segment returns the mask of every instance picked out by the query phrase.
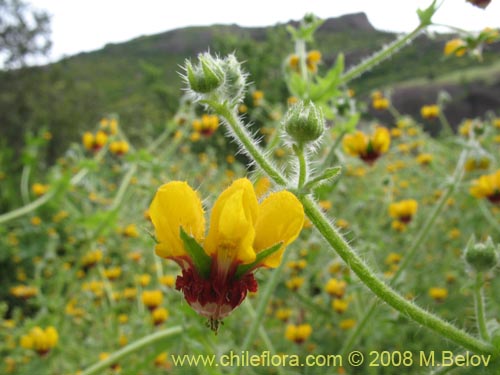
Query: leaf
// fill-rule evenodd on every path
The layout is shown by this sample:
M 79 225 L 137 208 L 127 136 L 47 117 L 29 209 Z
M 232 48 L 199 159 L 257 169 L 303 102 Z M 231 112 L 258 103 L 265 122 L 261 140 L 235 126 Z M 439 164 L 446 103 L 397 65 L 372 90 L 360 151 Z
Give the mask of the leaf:
M 210 273 L 212 258 L 206 254 L 203 248 L 199 245 L 195 239 L 187 234 L 181 226 L 180 229 L 180 236 L 185 246 L 186 250 L 190 256 L 198 273 L 204 278 L 208 278 Z
M 239 278 L 257 266 L 264 261 L 264 259 L 268 257 L 278 251 L 281 247 L 283 243 L 284 242 L 279 242 L 271 247 L 262 251 L 257 254 L 255 261 L 249 264 L 240 265 L 237 269 L 236 274 L 235 273 L 236 278 Z
M 336 167 L 331 167 L 326 169 L 322 174 L 309 181 L 305 186 L 306 191 L 314 189 L 320 185 L 334 179 L 335 178 L 339 175 L 343 167 L 339 166 L 334 166 Z

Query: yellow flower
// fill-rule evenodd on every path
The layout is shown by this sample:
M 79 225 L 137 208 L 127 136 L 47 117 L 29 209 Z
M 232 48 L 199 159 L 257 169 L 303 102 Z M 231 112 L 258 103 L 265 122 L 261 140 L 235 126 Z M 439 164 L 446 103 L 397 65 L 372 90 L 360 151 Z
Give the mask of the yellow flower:
M 90 132 L 85 132 L 82 139 L 85 148 L 92 151 L 96 151 L 102 148 L 107 142 L 108 137 L 106 133 L 100 130 L 95 134 L 95 135 Z
M 425 119 L 432 120 L 438 117 L 440 113 L 440 109 L 438 105 L 424 105 L 421 109 L 421 116 Z
M 478 156 L 476 157 L 472 157 L 466 160 L 465 165 L 464 167 L 467 172 L 469 172 L 477 170 L 484 170 L 489 168 L 491 160 L 489 158 L 485 157 Z
M 139 235 L 139 233 L 136 225 L 134 224 L 129 224 L 124 228 L 122 232 L 125 237 L 132 238 L 137 238 Z
M 347 284 L 344 280 L 334 279 L 336 278 L 332 278 L 330 279 L 329 279 L 325 286 L 325 291 L 332 296 L 334 296 L 338 298 L 342 298 L 344 296 Z
M 218 129 L 219 125 L 219 119 L 217 115 L 212 115 L 204 114 L 201 119 L 195 119 L 192 124 L 193 128 L 195 132 L 206 137 L 210 136 Z
M 128 142 L 121 140 L 123 141 L 115 141 L 111 142 L 109 146 L 110 152 L 116 155 L 121 156 L 129 152 L 129 146 Z
M 487 198 L 491 202 L 496 204 L 500 204 L 500 169 L 495 172 L 489 175 L 483 175 L 479 177 L 479 179 L 472 181 L 472 185 L 470 188 L 470 194 L 477 198 Z
M 151 314 L 152 321 L 155 326 L 159 325 L 163 323 L 168 319 L 169 315 L 169 314 L 168 310 L 162 307 L 161 307 L 154 309 Z
M 391 217 L 405 224 L 409 223 L 412 219 L 416 212 L 418 207 L 417 201 L 413 199 L 404 200 L 397 202 L 391 203 L 389 207 L 389 213 Z
M 377 127 L 371 136 L 371 138 L 361 131 L 357 131 L 353 134 L 346 135 L 343 140 L 343 147 L 345 152 L 352 156 L 357 156 L 359 157 L 368 164 L 373 164 L 380 156 L 388 151 L 391 138 L 388 129 L 384 127 Z
M 347 330 L 353 328 L 356 324 L 356 320 L 352 319 L 345 319 L 341 321 L 339 325 L 342 330 Z
M 467 49 L 467 45 L 465 41 L 461 39 L 457 38 L 456 38 L 449 41 L 445 44 L 444 50 L 444 54 L 447 56 L 454 54 L 455 56 L 460 57 L 464 55 L 466 53 Z
M 120 277 L 122 272 L 121 267 L 117 266 L 119 267 L 113 267 L 105 269 L 103 273 L 106 278 L 111 281 L 115 280 Z
M 175 276 L 171 275 L 165 275 L 161 277 L 159 281 L 161 285 L 163 285 L 169 287 L 174 287 L 175 285 Z
M 10 288 L 10 293 L 14 296 L 18 298 L 27 299 L 31 298 L 37 295 L 38 294 L 38 290 L 36 287 L 23 285 L 19 285 Z
M 308 339 L 312 333 L 312 329 L 311 325 L 307 324 L 291 325 L 287 325 L 285 333 L 285 337 L 289 340 L 298 344 L 302 343 Z
M 388 98 L 382 97 L 377 97 L 372 100 L 372 107 L 377 110 L 384 110 L 390 107 L 390 102 Z
M 435 300 L 437 302 L 441 302 L 445 300 L 448 296 L 448 290 L 445 288 L 435 287 L 433 287 L 429 289 L 429 296 Z
M 256 90 L 252 93 L 252 97 L 254 106 L 260 106 L 262 103 L 264 96 L 264 92 L 260 90 Z
M 249 179 L 238 179 L 221 194 L 213 206 L 208 234 L 205 238 L 205 219 L 201 201 L 197 193 L 185 182 L 175 181 L 165 184 L 159 188 L 149 208 L 158 243 L 155 248 L 156 254 L 162 257 L 176 261 L 182 267 L 182 275 L 177 277 L 176 288 L 182 291 L 187 301 L 198 313 L 209 318 L 213 329 L 217 329 L 219 320 L 226 316 L 244 300 L 248 291 L 255 292 L 258 288 L 252 272 L 256 267 L 267 267 L 274 268 L 278 266 L 285 248 L 298 237 L 304 223 L 304 212 L 301 204 L 294 195 L 286 191 L 271 194 L 259 204 L 253 187 Z M 271 252 L 259 254 L 266 250 Z
M 334 299 L 332 302 L 332 309 L 338 313 L 341 314 L 343 313 L 347 310 L 349 303 L 347 300 L 343 299 Z
M 49 185 L 47 185 L 39 183 L 34 183 L 32 186 L 32 191 L 34 195 L 38 197 L 43 195 L 48 191 L 49 187 Z
M 97 264 L 103 257 L 103 255 L 102 250 L 98 249 L 94 250 L 92 250 L 86 253 L 82 258 L 82 266 L 85 271 L 91 268 Z
M 321 61 L 322 55 L 320 51 L 316 50 L 312 50 L 307 54 L 306 61 L 306 65 L 308 70 L 314 73 L 317 71 L 317 64 Z
M 298 72 L 299 70 L 300 64 L 300 59 L 298 55 L 294 54 L 293 54 L 288 57 L 288 64 L 291 69 Z
M 288 308 L 282 308 L 277 310 L 276 310 L 275 314 L 276 318 L 284 322 L 288 321 L 292 314 L 292 310 Z
M 142 292 L 141 298 L 144 305 L 151 311 L 155 310 L 162 302 L 163 298 L 163 294 L 162 294 L 161 290 L 147 290 Z
M 416 158 L 418 164 L 423 165 L 429 165 L 432 161 L 433 157 L 432 154 L 424 153 L 423 154 L 419 154 Z
M 293 291 L 297 291 L 304 283 L 305 282 L 305 278 L 303 277 L 293 277 L 288 280 L 285 283 L 287 287 L 288 288 Z
M 40 356 L 44 356 L 52 349 L 57 345 L 58 339 L 58 332 L 54 327 L 50 326 L 45 329 L 45 330 L 40 327 L 36 326 L 26 335 L 22 335 L 20 343 L 21 347 L 28 349 L 32 349 L 36 351 Z

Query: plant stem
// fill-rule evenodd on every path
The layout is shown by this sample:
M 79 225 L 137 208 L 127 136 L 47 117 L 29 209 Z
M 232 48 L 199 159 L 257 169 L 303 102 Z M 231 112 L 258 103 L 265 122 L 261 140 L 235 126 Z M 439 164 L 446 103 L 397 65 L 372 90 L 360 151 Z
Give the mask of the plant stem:
M 323 237 L 368 288 L 381 299 L 404 315 L 458 344 L 475 352 L 497 354 L 495 347 L 491 344 L 478 339 L 468 334 L 462 330 L 417 306 L 400 295 L 376 276 L 374 272 L 370 269 L 329 222 L 311 196 L 307 195 L 297 195 L 301 202 L 308 217 Z M 243 146 L 256 162 L 277 184 L 286 186 L 288 181 L 265 157 L 241 123 L 235 118 L 233 112 L 225 104 L 221 105 L 215 102 L 207 101 L 210 106 L 215 109 L 218 114 L 224 117 L 239 144 Z M 258 325 L 264 314 L 265 305 L 270 297 L 270 291 L 267 287 L 257 311 L 257 320 L 252 326 L 244 342 L 243 347 L 247 346 L 255 335 Z M 276 277 L 279 272 L 274 272 L 271 281 Z
M 26 205 L 13 210 L 1 215 L 0 216 L 0 224 L 4 223 L 8 221 L 12 220 L 27 214 L 33 211 L 46 203 L 56 195 L 56 189 L 52 189 L 42 196 Z M 89 171 L 90 169 L 84 168 L 71 178 L 70 183 L 71 185 L 75 185 L 80 182 L 83 178 Z M 103 157 L 105 148 L 103 149 L 95 156 L 95 160 L 98 161 Z
M 474 295 L 476 318 L 478 326 L 478 330 L 482 339 L 487 341 L 491 340 L 487 329 L 486 322 L 484 303 L 483 287 L 484 285 L 484 276 L 482 272 L 477 272 L 476 278 L 476 282 L 474 288 Z
M 288 182 L 281 172 L 269 161 L 267 159 L 263 152 L 253 139 L 239 119 L 235 114 L 233 110 L 229 109 L 226 105 L 211 101 L 205 102 L 212 107 L 217 114 L 224 118 L 234 138 L 253 159 L 275 183 L 281 186 L 286 186 Z
M 176 336 L 182 332 L 183 328 L 180 326 L 175 326 L 146 336 L 136 341 L 113 353 L 106 359 L 98 362 L 93 365 L 82 372 L 81 375 L 88 375 L 101 374 L 105 373 L 105 369 L 122 358 L 128 355 L 152 344 L 162 339 Z
M 306 180 L 307 174 L 307 164 L 304 152 L 304 146 L 300 144 L 293 148 L 294 149 L 299 162 L 299 169 L 298 184 L 297 188 L 300 190 L 304 185 Z
M 427 26 L 424 25 L 420 25 L 411 32 L 397 39 L 370 57 L 348 71 L 341 76 L 338 86 L 345 84 L 361 75 L 389 57 L 403 47 L 408 44 L 419 35 L 422 30 Z
M 354 251 L 329 222 L 315 202 L 310 196 L 298 196 L 308 217 L 325 239 L 366 286 L 376 295 L 381 299 L 404 315 L 462 346 L 475 352 L 491 354 L 496 353 L 494 346 L 470 335 L 438 317 L 424 310 L 413 303 L 407 300 L 396 292 L 388 285 L 381 281 Z
M 394 285 L 403 274 L 407 267 L 411 264 L 419 249 L 434 226 L 436 220 L 444 208 L 446 203 L 459 184 L 463 177 L 464 171 L 464 165 L 468 152 L 464 150 L 460 155 L 451 182 L 446 191 L 440 198 L 434 209 L 431 213 L 408 249 L 404 257 L 397 270 L 390 281 L 390 285 Z M 359 324 L 351 333 L 345 342 L 341 351 L 341 353 L 346 354 L 359 336 L 364 328 L 364 324 Z M 361 321 L 362 323 L 368 321 L 372 314 L 375 312 L 376 300 L 371 302 L 371 303 Z

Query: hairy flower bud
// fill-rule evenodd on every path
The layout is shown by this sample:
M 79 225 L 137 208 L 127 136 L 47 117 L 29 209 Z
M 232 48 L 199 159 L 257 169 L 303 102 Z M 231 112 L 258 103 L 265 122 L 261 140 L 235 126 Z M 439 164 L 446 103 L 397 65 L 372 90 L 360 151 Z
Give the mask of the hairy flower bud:
M 246 80 L 246 73 L 244 73 L 241 67 L 241 63 L 236 59 L 236 57 L 232 54 L 226 57 L 223 61 L 223 68 L 225 75 L 224 91 L 228 99 L 229 99 L 234 103 L 239 103 L 243 101 L 245 92 Z
M 305 103 L 301 101 L 289 108 L 284 121 L 285 132 L 298 144 L 303 144 L 313 142 L 319 139 L 322 135 L 324 131 L 324 118 L 320 109 L 315 106 L 312 102 Z
M 465 260 L 468 265 L 473 269 L 478 272 L 488 271 L 493 268 L 498 264 L 498 256 L 496 251 L 496 247 L 491 238 L 489 236 L 485 243 L 476 243 L 474 237 L 473 237 L 468 243 L 465 249 Z
M 207 53 L 198 55 L 199 64 L 193 66 L 191 62 L 187 60 L 186 65 L 187 79 L 190 89 L 197 93 L 206 94 L 215 90 L 223 83 L 224 77 L 224 73 L 221 68 L 218 60 Z

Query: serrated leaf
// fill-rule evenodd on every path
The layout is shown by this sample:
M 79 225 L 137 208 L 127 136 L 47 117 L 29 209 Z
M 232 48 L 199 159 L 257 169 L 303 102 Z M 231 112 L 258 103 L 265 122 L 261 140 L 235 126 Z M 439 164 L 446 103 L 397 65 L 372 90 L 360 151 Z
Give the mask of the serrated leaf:
M 235 273 L 236 278 L 240 278 L 243 275 L 259 265 L 259 264 L 263 262 L 265 258 L 266 258 L 278 251 L 281 247 L 283 243 L 284 242 L 279 242 L 271 247 L 260 252 L 256 255 L 256 257 L 255 261 L 249 264 L 240 265 L 237 269 L 236 274 Z
M 207 255 L 201 245 L 199 245 L 195 239 L 187 234 L 181 226 L 180 229 L 180 237 L 184 244 L 186 250 L 191 258 L 196 269 L 201 276 L 205 278 L 209 277 L 212 259 L 211 257 Z

